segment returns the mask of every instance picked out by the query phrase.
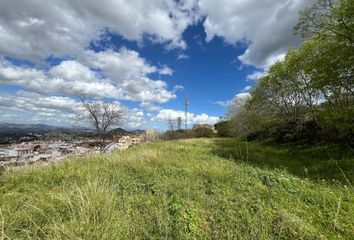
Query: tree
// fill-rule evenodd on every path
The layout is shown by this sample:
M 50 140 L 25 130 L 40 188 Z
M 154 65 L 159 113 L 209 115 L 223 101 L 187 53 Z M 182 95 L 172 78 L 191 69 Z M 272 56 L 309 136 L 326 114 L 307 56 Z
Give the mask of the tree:
M 231 129 L 230 134 L 236 136 L 240 136 L 240 137 L 244 136 L 248 134 L 248 126 L 249 128 L 248 121 L 248 113 L 249 112 L 245 111 L 245 106 L 248 100 L 248 97 L 246 98 L 235 97 L 231 102 L 228 107 L 228 111 L 229 125 Z
M 326 39 L 330 38 L 334 39 L 338 42 L 341 42 L 348 46 L 352 45 L 354 38 L 353 39 L 354 19 L 353 0 L 318 0 L 315 4 L 301 11 L 300 14 L 298 24 L 294 28 L 294 32 L 300 35 L 304 38 L 312 37 L 319 39 Z
M 167 119 L 167 121 L 169 130 L 173 132 L 174 131 L 178 130 L 179 125 L 178 118 L 176 119 L 172 119 L 171 118 Z
M 328 103 L 333 107 L 347 107 L 351 108 L 354 92 L 354 20 L 354 0 L 319 0 L 314 5 L 301 11 L 298 24 L 294 28 L 295 33 L 300 35 L 305 38 L 311 37 L 310 41 L 305 41 L 300 50 L 300 55 L 307 55 L 306 59 L 307 63 L 304 67 Z
M 183 118 L 179 117 L 177 119 L 177 129 L 179 132 L 182 128 L 182 119 Z
M 124 107 L 114 102 L 107 102 L 98 100 L 94 98 L 85 97 L 80 97 L 81 103 L 84 113 L 79 116 L 79 119 L 82 120 L 87 121 L 90 127 L 94 129 L 99 140 L 100 150 L 102 151 L 105 145 L 107 138 L 109 130 L 114 127 L 122 126 L 124 113 L 125 112 Z
M 230 120 L 224 120 L 214 124 L 214 127 L 217 132 L 217 135 L 221 137 L 230 137 L 231 135 L 231 127 Z
M 352 118 L 354 111 L 354 45 L 353 41 L 354 25 L 354 15 L 353 0 L 319 0 L 316 4 L 300 12 L 299 22 L 295 28 L 295 33 L 299 34 L 306 39 L 298 50 L 290 50 L 286 55 L 284 60 L 277 62 L 270 67 L 267 74 L 256 83 L 251 92 L 251 96 L 246 102 L 232 101 L 229 110 L 229 117 L 232 131 L 235 135 L 243 137 L 271 138 L 277 141 L 320 141 L 344 143 L 354 146 L 354 126 Z

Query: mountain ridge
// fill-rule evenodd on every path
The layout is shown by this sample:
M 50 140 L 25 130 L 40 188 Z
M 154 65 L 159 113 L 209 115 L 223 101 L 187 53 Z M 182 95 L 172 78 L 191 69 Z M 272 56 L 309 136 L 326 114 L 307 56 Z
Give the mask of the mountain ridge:
M 18 123 L 14 123 L 0 122 L 0 133 L 4 133 L 8 134 L 15 133 L 40 133 L 54 131 L 69 132 L 78 131 L 78 130 L 87 132 L 92 131 L 91 129 L 87 128 L 83 128 L 63 127 L 44 124 L 36 124 Z M 111 130 L 110 129 L 109 133 L 131 134 L 140 134 L 146 131 L 144 130 L 138 129 L 132 130 L 128 130 L 121 128 L 115 128 Z

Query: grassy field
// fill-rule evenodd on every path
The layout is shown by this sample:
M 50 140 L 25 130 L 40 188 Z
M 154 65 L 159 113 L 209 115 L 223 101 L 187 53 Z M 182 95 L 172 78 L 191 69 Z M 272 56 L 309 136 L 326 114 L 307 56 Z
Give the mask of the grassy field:
M 6 171 L 0 178 L 0 234 L 5 239 L 353 239 L 354 225 L 354 188 L 352 188 L 354 159 L 347 153 L 340 152 L 334 148 L 294 149 L 284 148 L 274 148 L 257 143 L 242 143 L 233 139 L 195 139 L 189 140 L 155 143 L 105 155 L 95 155 L 71 159 L 56 165 L 24 167 L 14 171 Z

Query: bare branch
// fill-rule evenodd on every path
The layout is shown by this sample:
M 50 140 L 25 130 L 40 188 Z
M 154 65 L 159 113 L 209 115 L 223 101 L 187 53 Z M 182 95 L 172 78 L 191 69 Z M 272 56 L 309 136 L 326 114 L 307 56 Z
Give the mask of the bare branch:
M 117 127 L 122 125 L 122 121 L 124 114 L 124 107 L 114 102 L 106 102 L 85 96 L 80 96 L 80 100 L 82 104 L 83 109 L 85 113 L 81 117 L 82 120 L 86 120 L 90 126 L 94 129 L 101 143 L 101 149 L 103 148 L 109 131 L 112 127 Z

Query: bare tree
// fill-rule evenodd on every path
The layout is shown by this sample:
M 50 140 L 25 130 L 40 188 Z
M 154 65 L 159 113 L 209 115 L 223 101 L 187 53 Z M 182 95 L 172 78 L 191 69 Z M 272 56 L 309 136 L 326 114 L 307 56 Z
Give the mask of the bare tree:
M 169 130 L 173 132 L 173 131 L 178 130 L 178 121 L 177 119 L 173 119 L 169 118 L 170 119 L 167 119 Z
M 79 120 L 86 120 L 90 126 L 94 129 L 96 133 L 100 143 L 100 150 L 102 151 L 105 145 L 107 138 L 108 133 L 111 128 L 121 126 L 123 125 L 124 107 L 114 102 L 107 102 L 98 100 L 94 98 L 86 97 L 80 97 L 81 102 L 83 109 L 85 113 L 79 116 Z

